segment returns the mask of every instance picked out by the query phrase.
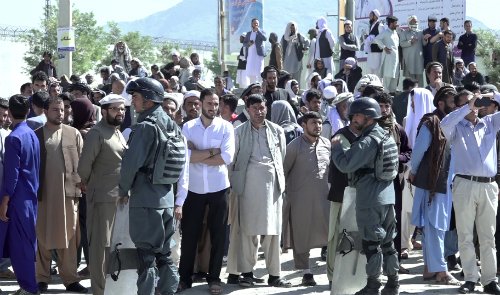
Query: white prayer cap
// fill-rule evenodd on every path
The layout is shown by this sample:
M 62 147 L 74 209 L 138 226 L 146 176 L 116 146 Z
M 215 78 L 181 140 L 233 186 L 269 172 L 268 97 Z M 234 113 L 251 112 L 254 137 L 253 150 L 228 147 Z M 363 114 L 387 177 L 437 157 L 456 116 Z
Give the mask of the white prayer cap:
M 189 97 L 195 97 L 200 98 L 200 92 L 196 90 L 191 90 L 184 93 L 184 100 Z
M 375 9 L 371 11 L 377 18 L 379 18 L 381 14 L 380 13 L 378 9 Z
M 418 19 L 416 15 L 413 15 L 409 16 L 407 20 L 409 21 L 407 22 L 409 22 L 414 19 L 418 22 Z
M 99 103 L 101 106 L 104 105 L 116 103 L 125 103 L 125 99 L 120 95 L 111 93 L 100 100 Z
M 335 86 L 328 86 L 324 88 L 323 93 L 323 97 L 328 100 L 334 99 L 337 95 L 337 90 Z
M 169 99 L 173 101 L 176 105 L 176 111 L 179 110 L 179 109 L 183 102 L 183 95 L 180 93 L 171 93 L 165 92 L 164 95 L 164 100 Z
M 356 59 L 352 57 L 347 58 L 344 62 L 344 63 L 348 64 L 352 66 L 356 65 Z
M 334 105 L 346 100 L 353 99 L 354 97 L 352 93 L 348 92 L 346 92 L 338 94 L 332 102 L 333 106 Z
M 459 63 L 464 63 L 463 59 L 459 58 L 455 58 L 455 65 Z
M 180 54 L 177 50 L 173 50 L 171 53 L 171 56 L 180 56 Z
M 347 25 L 352 25 L 352 21 L 350 20 L 345 20 L 344 22 L 344 26 Z

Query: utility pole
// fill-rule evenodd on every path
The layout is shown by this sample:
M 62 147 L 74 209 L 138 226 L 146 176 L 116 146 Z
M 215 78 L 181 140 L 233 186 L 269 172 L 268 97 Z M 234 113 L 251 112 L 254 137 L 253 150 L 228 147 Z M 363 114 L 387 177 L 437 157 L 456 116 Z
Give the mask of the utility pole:
M 218 1 L 219 11 L 219 26 L 218 30 L 219 40 L 219 61 L 221 64 L 221 74 L 220 72 L 221 76 L 226 69 L 225 58 L 225 29 L 224 25 L 225 21 L 224 0 L 220 0 Z
M 72 9 L 71 0 L 59 0 L 58 24 L 58 28 L 68 28 L 72 27 Z M 57 72 L 61 75 L 71 76 L 72 72 L 72 51 L 59 51 L 58 54 Z
M 45 3 L 45 34 L 43 42 L 43 47 L 45 50 L 49 50 L 48 45 L 48 35 L 49 25 L 50 13 L 51 5 L 50 0 L 46 0 Z

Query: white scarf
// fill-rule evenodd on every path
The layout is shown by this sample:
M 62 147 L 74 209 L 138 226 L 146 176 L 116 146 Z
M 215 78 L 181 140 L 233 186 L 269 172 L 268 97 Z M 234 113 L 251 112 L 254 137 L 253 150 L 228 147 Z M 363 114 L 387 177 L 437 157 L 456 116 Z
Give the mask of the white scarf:
M 410 146 L 413 148 L 415 141 L 417 133 L 417 129 L 421 119 L 425 114 L 433 112 L 436 108 L 433 104 L 434 97 L 430 91 L 424 88 L 415 88 L 413 100 L 414 100 L 414 111 L 412 110 L 411 105 L 411 93 L 408 100 L 406 122 L 405 126 L 405 130 L 407 134 Z

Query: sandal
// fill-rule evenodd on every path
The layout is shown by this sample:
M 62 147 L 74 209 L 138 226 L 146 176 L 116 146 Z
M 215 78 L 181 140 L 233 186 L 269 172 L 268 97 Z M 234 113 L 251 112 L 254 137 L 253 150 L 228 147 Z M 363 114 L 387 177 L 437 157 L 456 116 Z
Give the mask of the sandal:
M 270 286 L 284 288 L 291 288 L 292 286 L 292 284 L 288 281 L 285 279 L 281 278 L 277 278 L 271 281 L 268 281 L 268 285 Z
M 213 281 L 209 283 L 209 291 L 211 295 L 218 295 L 222 293 L 222 291 L 221 282 L 217 281 Z
M 405 248 L 401 250 L 401 253 L 400 258 L 403 259 L 408 259 L 409 257 L 409 252 L 407 248 Z
M 436 275 L 436 279 L 435 283 L 438 284 L 443 285 L 447 285 L 460 286 L 461 284 L 461 282 L 459 281 L 450 274 L 447 274 L 446 276 L 439 278 Z
M 253 287 L 255 284 L 253 278 L 254 277 L 248 277 L 242 276 L 244 277 L 240 277 L 239 281 L 239 285 L 242 287 L 246 288 Z

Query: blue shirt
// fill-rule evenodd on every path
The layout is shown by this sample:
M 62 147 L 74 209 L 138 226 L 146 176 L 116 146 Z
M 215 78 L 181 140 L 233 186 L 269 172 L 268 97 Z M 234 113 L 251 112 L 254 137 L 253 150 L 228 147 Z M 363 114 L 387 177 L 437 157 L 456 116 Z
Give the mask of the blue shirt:
M 496 113 L 482 118 L 478 118 L 476 126 L 463 118 L 470 113 L 469 105 L 465 105 L 446 116 L 441 122 L 441 127 L 446 137 L 450 141 L 452 148 L 452 156 L 455 160 L 454 173 L 459 174 L 486 177 L 494 177 L 497 173 L 497 161 L 496 134 L 500 129 L 500 113 Z

